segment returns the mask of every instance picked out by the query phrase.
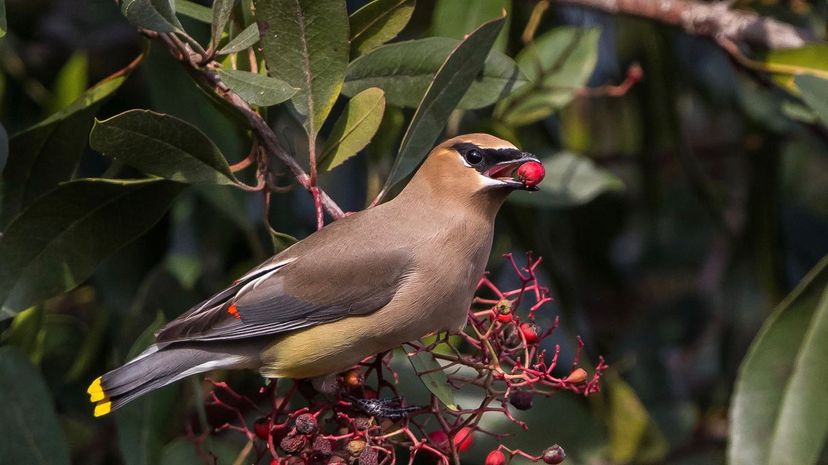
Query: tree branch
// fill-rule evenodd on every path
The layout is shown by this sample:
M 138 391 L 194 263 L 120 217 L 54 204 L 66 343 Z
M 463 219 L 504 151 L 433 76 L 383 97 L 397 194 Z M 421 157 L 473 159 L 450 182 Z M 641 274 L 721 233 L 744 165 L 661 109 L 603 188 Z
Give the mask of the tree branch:
M 708 3 L 691 0 L 555 0 L 560 4 L 576 5 L 616 14 L 625 14 L 654 20 L 679 27 L 690 34 L 747 43 L 770 49 L 794 48 L 803 46 L 815 39 L 808 32 L 772 18 L 762 16 L 750 11 L 732 9 L 729 1 L 723 1 Z
M 325 209 L 335 220 L 345 216 L 343 211 L 329 195 L 311 181 L 310 177 L 293 157 L 284 148 L 275 134 L 259 113 L 252 109 L 249 104 L 227 86 L 221 79 L 215 69 L 219 66 L 217 62 L 205 58 L 202 53 L 193 51 L 188 44 L 181 41 L 173 34 L 160 33 L 141 29 L 147 37 L 159 38 L 167 47 L 172 55 L 184 64 L 191 75 L 202 85 L 210 89 L 217 95 L 236 108 L 247 120 L 260 145 L 264 150 L 268 158 L 275 157 L 287 166 L 299 184 L 313 195 L 315 203 L 320 207 Z M 321 216 L 321 209 L 318 208 L 317 217 Z

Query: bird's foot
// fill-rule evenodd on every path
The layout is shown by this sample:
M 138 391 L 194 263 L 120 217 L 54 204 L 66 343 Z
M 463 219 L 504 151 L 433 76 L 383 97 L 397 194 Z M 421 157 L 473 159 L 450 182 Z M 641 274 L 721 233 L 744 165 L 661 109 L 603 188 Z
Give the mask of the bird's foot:
M 395 420 L 399 420 L 407 417 L 416 412 L 423 410 L 426 407 L 418 406 L 404 406 L 404 399 L 401 397 L 395 397 L 380 399 L 371 399 L 359 398 L 349 395 L 345 397 L 355 408 L 370 416 Z

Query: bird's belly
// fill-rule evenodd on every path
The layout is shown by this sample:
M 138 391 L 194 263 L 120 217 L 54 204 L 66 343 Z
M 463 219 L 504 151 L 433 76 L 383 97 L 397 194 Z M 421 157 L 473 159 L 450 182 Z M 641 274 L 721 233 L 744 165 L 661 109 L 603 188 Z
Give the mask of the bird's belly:
M 423 318 L 415 322 L 404 321 L 394 309 L 392 304 L 372 314 L 361 316 L 350 316 L 341 320 L 308 328 L 279 338 L 262 351 L 260 373 L 268 378 L 305 378 L 321 376 L 340 372 L 352 367 L 364 358 L 373 354 L 392 349 L 406 342 L 415 340 L 439 329 L 430 318 Z

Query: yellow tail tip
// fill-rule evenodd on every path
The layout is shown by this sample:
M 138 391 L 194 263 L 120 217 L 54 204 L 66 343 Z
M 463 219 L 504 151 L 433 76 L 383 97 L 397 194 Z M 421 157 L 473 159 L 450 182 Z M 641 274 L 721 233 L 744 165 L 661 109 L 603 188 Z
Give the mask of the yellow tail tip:
M 101 377 L 98 377 L 92 382 L 86 392 L 90 395 L 90 402 L 96 402 L 104 400 L 108 400 L 106 395 L 101 385 Z
M 111 401 L 107 400 L 106 401 L 97 403 L 94 409 L 94 416 L 99 417 L 110 413 L 111 409 Z
M 98 393 L 102 393 L 103 389 L 101 385 L 101 377 L 98 377 L 91 383 L 86 392 L 92 396 L 93 396 Z

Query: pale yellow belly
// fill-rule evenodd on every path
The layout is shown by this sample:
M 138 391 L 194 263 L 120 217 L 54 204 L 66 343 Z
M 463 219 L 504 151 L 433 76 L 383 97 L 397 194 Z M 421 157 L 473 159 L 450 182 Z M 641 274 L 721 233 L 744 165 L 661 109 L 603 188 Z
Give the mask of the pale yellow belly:
M 308 328 L 282 337 L 275 341 L 261 353 L 261 375 L 271 378 L 307 378 L 337 373 L 351 368 L 364 358 L 373 354 L 394 348 L 406 342 L 417 339 L 439 329 L 439 323 L 427 318 L 416 321 L 408 321 L 389 306 L 369 315 L 361 316 L 350 316 L 338 321 Z

